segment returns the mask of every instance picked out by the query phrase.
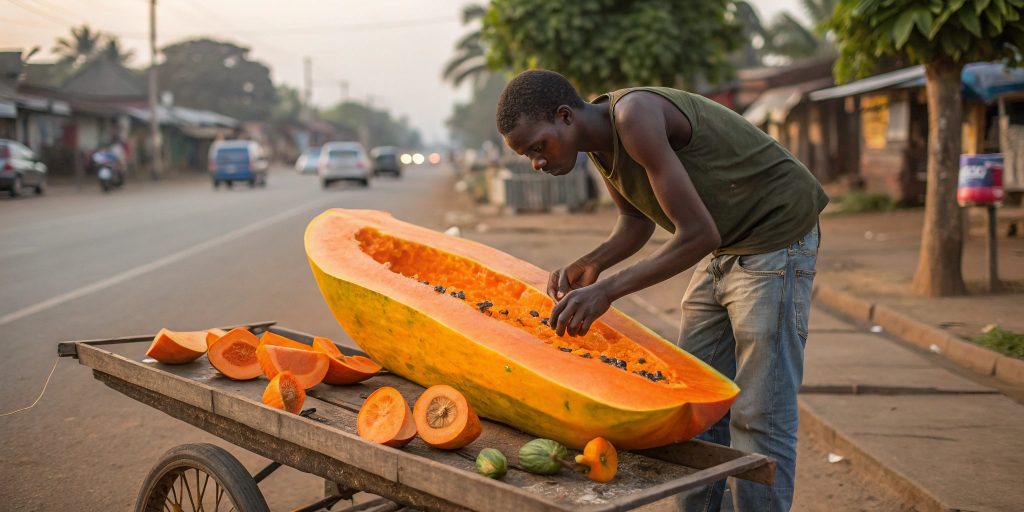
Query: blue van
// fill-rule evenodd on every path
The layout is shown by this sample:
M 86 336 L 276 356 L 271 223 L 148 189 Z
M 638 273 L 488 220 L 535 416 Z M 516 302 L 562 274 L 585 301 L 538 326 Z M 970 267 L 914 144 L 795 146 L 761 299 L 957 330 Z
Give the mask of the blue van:
M 209 170 L 211 174 L 212 183 L 215 190 L 223 182 L 230 188 L 234 182 L 239 181 L 247 182 L 250 187 L 265 186 L 268 163 L 259 145 L 255 141 L 241 140 L 227 140 L 214 143 L 211 147 L 209 155 Z

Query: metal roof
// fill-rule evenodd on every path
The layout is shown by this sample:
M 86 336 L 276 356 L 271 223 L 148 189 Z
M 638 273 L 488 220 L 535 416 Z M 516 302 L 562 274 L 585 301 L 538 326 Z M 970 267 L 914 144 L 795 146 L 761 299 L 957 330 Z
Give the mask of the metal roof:
M 893 87 L 924 77 L 924 66 L 916 66 L 874 76 L 835 87 L 827 88 L 810 93 L 809 97 L 811 101 L 819 101 L 847 97 Z

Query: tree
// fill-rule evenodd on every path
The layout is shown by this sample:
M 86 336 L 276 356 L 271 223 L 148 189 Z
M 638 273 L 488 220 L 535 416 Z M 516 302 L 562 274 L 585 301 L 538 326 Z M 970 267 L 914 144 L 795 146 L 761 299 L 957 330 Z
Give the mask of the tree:
M 341 103 L 322 113 L 322 117 L 325 121 L 354 128 L 360 133 L 364 143 L 371 147 L 384 146 L 417 147 L 421 145 L 420 133 L 409 126 L 408 120 L 403 118 L 398 120 L 393 119 L 387 111 L 374 109 L 362 103 L 351 101 Z
M 99 49 L 103 36 L 101 32 L 92 30 L 86 23 L 78 27 L 71 28 L 71 38 L 59 38 L 51 50 L 60 57 L 59 64 L 72 68 L 76 67 L 92 57 Z
M 689 3 L 683 8 L 672 0 L 492 0 L 484 19 L 482 39 L 487 47 L 488 62 L 493 69 L 508 68 L 518 70 L 541 68 L 556 70 L 571 79 L 583 94 L 599 93 L 629 85 L 662 85 L 671 86 L 693 84 L 699 77 L 713 83 L 727 77 L 732 71 L 727 55 L 739 46 L 742 32 L 728 10 L 729 0 L 707 0 Z
M 489 72 L 486 59 L 486 53 L 481 40 L 481 29 L 476 28 L 459 40 L 456 44 L 456 54 L 446 65 L 442 74 L 443 78 L 457 87 L 466 79 L 471 79 L 474 84 L 478 86 L 487 79 Z M 470 4 L 463 7 L 463 24 L 467 25 L 481 21 L 486 12 L 485 8 L 478 4 Z
M 773 57 L 788 60 L 834 54 L 835 50 L 833 45 L 818 28 L 830 18 L 838 0 L 802 0 L 801 4 L 805 14 L 810 22 L 810 26 L 806 26 L 789 12 L 781 12 L 767 25 L 763 24 L 755 9 L 746 1 L 734 1 L 735 17 L 743 31 L 745 43 L 738 55 L 734 55 L 733 60 L 741 67 L 749 67 L 762 65 L 765 59 Z
M 269 68 L 261 63 L 248 59 L 248 48 L 208 39 L 198 39 L 177 43 L 163 48 L 164 61 L 160 66 L 161 87 L 173 92 L 176 103 L 184 106 L 214 111 L 243 120 L 267 120 L 273 107 L 277 101 L 276 91 L 271 79 Z
M 134 51 L 130 50 L 125 50 L 120 43 L 120 41 L 116 36 L 110 35 L 103 35 L 104 42 L 102 49 L 92 58 L 103 58 L 115 62 L 124 66 L 134 57 Z
M 1024 0 L 842 0 L 826 26 L 835 34 L 840 56 L 834 71 L 838 81 L 869 75 L 880 57 L 891 56 L 924 65 L 929 121 L 926 205 L 918 267 L 911 286 L 915 293 L 928 296 L 945 296 L 965 293 L 961 269 L 962 247 L 962 213 L 956 202 L 956 192 L 962 121 L 961 74 L 964 65 L 971 62 L 1003 60 L 1016 65 L 1024 64 L 1024 24 L 1020 21 L 1024 10 Z
M 278 86 L 276 93 L 278 100 L 271 111 L 270 118 L 275 121 L 292 121 L 301 120 L 304 107 L 300 93 L 296 88 L 283 84 Z
M 496 107 L 500 93 L 508 81 L 503 73 L 491 73 L 485 82 L 474 87 L 473 95 L 469 102 L 455 105 L 451 117 L 446 121 L 453 139 L 461 143 L 463 147 L 480 147 L 485 141 L 489 140 L 499 147 L 503 144 L 495 123 Z

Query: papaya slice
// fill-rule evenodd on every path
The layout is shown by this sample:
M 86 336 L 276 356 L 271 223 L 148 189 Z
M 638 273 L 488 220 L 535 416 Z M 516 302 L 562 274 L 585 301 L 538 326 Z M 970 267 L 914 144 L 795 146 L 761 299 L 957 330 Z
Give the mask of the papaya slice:
M 211 364 L 221 373 L 227 377 L 236 380 L 250 380 L 258 377 L 263 373 L 256 355 L 259 344 L 259 339 L 243 326 L 232 330 L 222 335 L 209 347 L 208 358 Z
M 326 354 L 329 358 L 329 369 L 323 381 L 332 385 L 348 385 L 358 383 L 377 375 L 381 371 L 382 367 L 370 359 L 362 356 L 345 356 L 330 339 L 321 337 L 314 337 L 312 345 L 314 351 Z
M 429 387 L 418 399 L 415 404 L 413 416 L 421 439 L 429 445 L 436 448 L 452 450 L 461 448 L 469 444 L 481 434 L 482 428 L 479 418 L 463 395 L 451 386 L 441 384 Z
M 290 371 L 283 371 L 274 377 L 266 388 L 262 397 L 262 402 L 268 406 L 284 410 L 296 414 L 300 412 L 306 396 L 304 389 L 298 379 Z
M 280 346 L 304 350 L 311 350 L 310 346 L 280 335 L 274 333 L 266 330 L 261 336 L 260 339 L 261 344 Z
M 404 446 L 415 437 L 417 429 L 408 405 L 404 398 L 398 390 L 392 387 L 384 386 L 370 394 L 360 409 L 357 418 L 357 432 L 359 436 L 372 442 L 398 448 Z
M 147 356 L 165 364 L 184 364 L 193 361 L 206 352 L 207 348 L 205 339 L 208 331 L 194 331 L 186 332 L 161 329 L 155 337 L 146 353 Z
M 305 389 L 309 389 L 322 381 L 327 372 L 329 365 L 329 358 L 324 354 L 309 350 L 292 348 L 261 343 L 256 350 L 256 355 L 260 368 L 268 378 L 272 379 L 283 371 L 290 371 Z
M 208 330 L 206 336 L 206 340 L 207 348 L 211 347 L 215 342 L 228 332 L 224 330 L 219 328 L 213 328 Z

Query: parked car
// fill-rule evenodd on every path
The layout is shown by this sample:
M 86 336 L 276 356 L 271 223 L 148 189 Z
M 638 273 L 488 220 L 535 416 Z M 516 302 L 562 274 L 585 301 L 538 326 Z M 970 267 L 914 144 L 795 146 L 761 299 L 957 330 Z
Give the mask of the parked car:
M 355 181 L 364 187 L 368 186 L 372 173 L 372 167 L 365 148 L 359 142 L 331 142 L 324 145 L 320 154 L 318 172 L 324 188 L 328 187 L 333 181 L 348 180 Z
M 387 173 L 399 178 L 402 173 L 402 165 L 400 161 L 400 151 L 397 147 L 389 146 L 381 146 L 371 150 L 370 155 L 373 162 L 373 174 L 376 176 Z
M 230 188 L 233 182 L 240 181 L 247 182 L 250 187 L 265 186 L 266 182 L 266 176 L 269 164 L 260 146 L 255 141 L 241 140 L 227 140 L 214 143 L 211 147 L 209 155 L 209 170 L 211 174 L 212 182 L 215 189 L 223 182 Z
M 295 162 L 295 169 L 301 174 L 316 174 L 318 169 L 321 147 L 310 147 L 303 152 Z
M 0 190 L 7 190 L 13 198 L 23 194 L 26 188 L 32 188 L 38 196 L 43 194 L 46 188 L 47 166 L 40 161 L 32 150 L 17 141 L 6 139 L 0 139 Z

